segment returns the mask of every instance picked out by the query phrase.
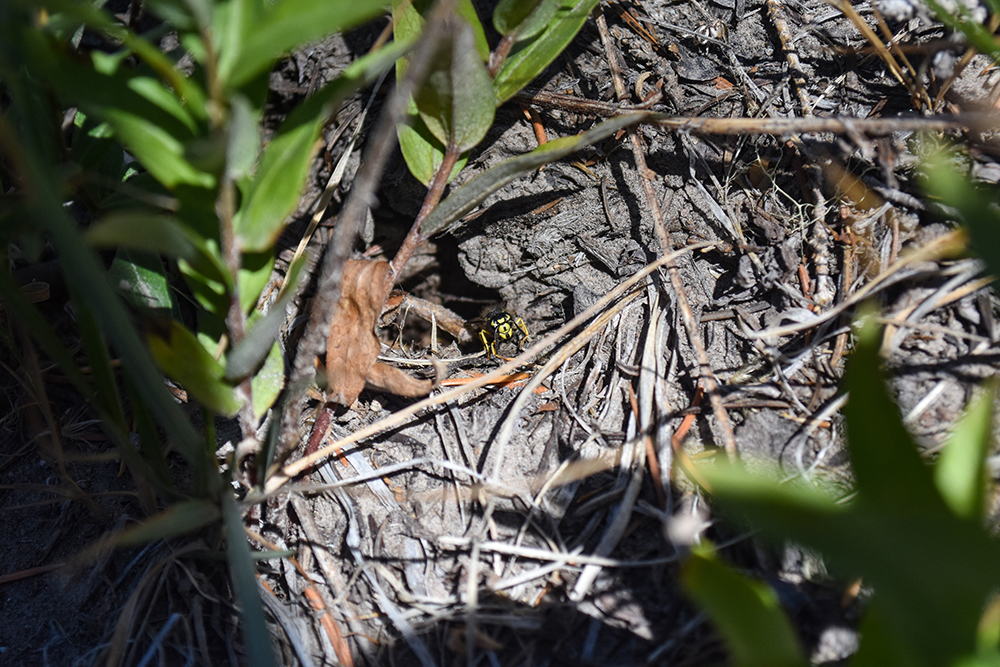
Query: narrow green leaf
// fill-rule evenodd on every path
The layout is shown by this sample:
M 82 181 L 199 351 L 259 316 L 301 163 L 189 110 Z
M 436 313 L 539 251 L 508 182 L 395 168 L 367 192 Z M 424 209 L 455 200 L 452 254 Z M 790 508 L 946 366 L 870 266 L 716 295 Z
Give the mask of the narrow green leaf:
M 228 311 L 230 290 L 225 283 L 212 279 L 197 269 L 191 264 L 184 260 L 178 260 L 178 267 L 199 306 L 213 316 L 223 319 Z
M 106 123 L 99 124 L 79 112 L 76 118 L 72 141 L 72 153 L 74 161 L 85 170 L 95 171 L 113 182 L 120 181 L 123 174 L 124 153 L 120 145 L 113 139 L 111 130 Z
M 315 94 L 288 117 L 268 144 L 261 156 L 257 170 L 246 191 L 244 201 L 234 223 L 238 241 L 243 251 L 265 251 L 270 249 L 283 229 L 288 215 L 294 210 L 306 181 L 312 161 L 318 149 L 319 132 L 329 116 L 348 95 L 372 82 L 400 56 L 408 46 L 408 42 L 393 44 L 359 59 L 345 70 L 340 76 Z
M 251 381 L 254 419 L 260 419 L 272 407 L 284 387 L 285 373 L 285 362 L 281 350 L 280 344 L 276 341 L 272 346 L 263 364 L 253 377 Z
M 226 268 L 214 245 L 209 243 L 190 228 L 180 223 L 172 216 L 153 214 L 139 210 L 120 210 L 107 214 L 87 230 L 86 239 L 91 246 L 97 248 L 124 248 L 173 257 L 185 261 L 206 280 L 231 285 Z
M 986 460 L 990 450 L 997 383 L 993 381 L 987 383 L 978 396 L 971 404 L 949 437 L 934 469 L 934 478 L 940 493 L 956 515 L 970 519 L 979 519 L 984 509 L 988 475 Z
M 198 126 L 185 107 L 160 83 L 147 77 L 137 77 L 125 71 L 104 75 L 51 50 L 37 38 L 32 44 L 32 56 L 37 67 L 67 104 L 77 106 L 89 115 L 108 122 L 115 134 L 136 158 L 168 189 L 184 184 L 212 187 L 215 181 L 214 177 L 195 168 L 185 157 L 185 142 L 195 138 Z
M 137 391 L 177 449 L 194 465 L 202 465 L 205 455 L 197 434 L 184 414 L 163 386 L 162 379 L 124 306 L 111 287 L 104 268 L 85 242 L 77 226 L 67 215 L 61 204 L 64 198 L 54 180 L 59 172 L 56 166 L 46 160 L 53 152 L 38 149 L 46 144 L 44 138 L 29 133 L 20 146 L 19 136 L 6 115 L 0 115 L 0 130 L 6 146 L 21 149 L 20 175 L 34 195 L 24 206 L 24 217 L 48 235 L 57 250 L 66 279 L 78 286 L 81 297 L 100 324 L 122 362 L 123 372 L 131 379 Z M 19 46 L 13 51 L 20 59 L 15 66 L 7 58 L 0 59 L 5 75 L 12 68 L 29 67 L 22 60 L 34 56 L 33 49 L 19 41 L 26 31 L 13 31 L 7 22 L 0 20 L 0 41 Z M 16 75 L 5 79 L 12 107 L 21 111 L 31 108 L 37 88 L 18 85 Z
M 515 35 L 516 42 L 533 37 L 546 28 L 555 16 L 561 4 L 561 0 L 501 0 L 497 5 L 493 18 L 494 27 L 502 36 Z
M 978 521 L 954 515 L 939 494 L 929 467 L 925 466 L 902 425 L 896 407 L 888 397 L 879 369 L 878 329 L 872 324 L 861 331 L 857 350 L 849 361 L 846 381 L 851 393 L 846 413 L 851 455 L 859 492 L 854 503 L 835 512 L 823 511 L 808 503 L 797 502 L 791 495 L 766 490 L 766 481 L 735 481 L 710 470 L 702 470 L 718 498 L 775 540 L 793 539 L 821 551 L 844 575 L 861 576 L 874 587 L 882 613 L 874 623 L 891 637 L 862 638 L 862 654 L 867 641 L 875 641 L 870 660 L 862 664 L 876 664 L 892 655 L 891 665 L 947 665 L 977 650 L 977 628 L 986 600 L 1000 585 L 1000 548 L 995 540 L 984 532 Z M 902 646 L 910 647 L 904 654 L 893 649 Z
M 112 543 L 114 547 L 122 547 L 138 545 L 191 533 L 219 520 L 221 514 L 217 504 L 207 500 L 190 500 L 176 503 L 165 510 L 114 536 Z
M 245 95 L 235 93 L 231 99 L 231 113 L 229 127 L 226 161 L 226 169 L 228 177 L 234 180 L 238 180 L 250 172 L 253 166 L 260 148 L 260 126 L 261 114 L 259 109 L 255 109 Z
M 160 331 L 150 331 L 146 337 L 153 355 L 163 372 L 183 386 L 197 401 L 214 413 L 231 417 L 238 413 L 243 402 L 236 396 L 235 389 L 224 381 L 224 372 L 222 366 L 198 341 L 196 337 L 179 323 L 170 319 Z
M 481 22 L 474 6 L 472 0 L 457 0 L 455 7 L 455 14 L 463 19 L 471 28 L 473 32 L 475 41 L 475 48 L 481 60 L 485 62 L 489 59 L 490 53 L 489 45 Z
M 488 196 L 517 178 L 530 172 L 545 164 L 562 158 L 614 135 L 618 131 L 633 124 L 658 118 L 656 114 L 643 112 L 624 115 L 603 122 L 584 133 L 551 141 L 528 153 L 497 164 L 468 182 L 449 196 L 431 212 L 422 225 L 423 234 L 430 235 L 442 232 L 484 200 Z
M 736 667 L 792 667 L 806 664 L 796 634 L 780 606 L 773 590 L 762 582 L 745 577 L 718 561 L 710 549 L 703 549 L 692 554 L 682 565 L 681 577 L 685 590 L 708 614 L 725 639 Z
M 963 33 L 970 44 L 979 51 L 992 57 L 995 62 L 1000 62 L 1000 45 L 996 41 L 994 36 L 982 25 L 974 21 L 969 17 L 968 12 L 961 4 L 951 6 L 955 10 L 949 11 L 940 3 L 936 0 L 927 0 L 927 4 L 934 13 L 935 17 L 953 31 Z M 996 0 L 990 0 L 990 5 L 997 5 Z
M 565 49 L 582 27 L 590 13 L 597 4 L 599 0 L 563 0 L 544 30 L 532 38 L 521 41 L 513 48 L 501 67 L 494 80 L 496 103 L 498 105 L 506 101 L 534 79 Z
M 324 0 L 320 3 L 313 0 L 282 0 L 273 4 L 266 4 L 267 9 L 249 28 L 239 46 L 239 57 L 232 61 L 232 65 L 220 66 L 220 78 L 233 87 L 239 87 L 272 66 L 276 59 L 297 47 L 360 24 L 382 13 L 389 3 L 376 0 Z
M 240 615 L 244 642 L 244 652 L 251 667 L 274 667 L 276 663 L 265 616 L 263 604 L 259 596 L 256 571 L 246 538 L 241 513 L 231 494 L 224 494 L 222 498 L 222 511 L 225 529 L 227 562 Z
M 72 0 L 45 0 L 51 11 L 58 11 L 85 23 L 92 28 L 107 33 L 114 41 L 119 41 L 129 50 L 135 53 L 148 65 L 175 91 L 179 99 L 183 99 L 189 112 L 203 120 L 207 118 L 206 95 L 195 79 L 180 72 L 173 61 L 158 47 L 123 26 L 95 3 L 83 3 Z M 150 7 L 158 4 L 164 8 L 171 7 L 177 11 L 172 11 L 171 18 L 163 17 L 176 28 L 183 31 L 194 26 L 184 9 L 171 2 L 149 2 Z M 120 65 L 129 54 L 124 50 L 109 57 Z M 93 57 L 96 67 L 100 58 L 108 55 L 95 53 Z M 190 6 L 197 6 L 197 2 L 190 2 Z M 187 37 L 182 33 L 182 39 Z
M 416 39 L 422 30 L 429 12 L 434 8 L 435 4 L 433 0 L 391 0 L 394 36 L 395 40 Z M 473 4 L 472 0 L 458 0 L 454 5 L 454 14 L 462 18 L 472 28 L 475 38 L 476 50 L 482 60 L 486 61 L 490 55 L 490 48 L 481 22 Z
M 60 370 L 83 397 L 87 397 L 102 421 L 102 426 L 126 463 L 138 478 L 148 480 L 155 479 L 149 468 L 119 425 L 124 423 L 119 397 L 95 394 L 96 388 L 90 384 L 91 379 L 105 391 L 104 387 L 107 381 L 96 377 L 97 373 L 107 375 L 110 369 L 106 366 L 103 370 L 95 368 L 102 363 L 91 358 L 91 363 L 96 372 L 89 377 L 84 376 L 75 359 L 71 356 L 46 319 L 42 317 L 35 305 L 29 302 L 5 272 L 0 272 L 0 299 L 7 309 L 34 338 L 48 357 L 56 362 Z M 79 310 L 85 310 L 87 319 L 92 314 L 84 305 Z M 81 328 L 88 326 L 88 322 L 81 322 Z M 83 336 L 91 335 L 82 331 Z M 106 364 L 110 366 L 109 359 Z
M 114 108 L 101 110 L 90 108 L 107 120 L 114 129 L 115 133 L 142 165 L 161 183 L 169 189 L 184 185 L 208 188 L 214 187 L 216 180 L 214 176 L 195 167 L 185 156 L 185 144 L 169 133 L 161 126 L 141 116 Z
M 926 192 L 946 205 L 958 210 L 963 224 L 969 229 L 971 249 L 986 262 L 988 272 L 995 276 L 1000 275 L 1000 212 L 996 205 L 1000 193 L 996 185 L 974 185 L 968 175 L 960 172 L 954 159 L 956 155 L 951 151 L 937 151 L 924 162 L 922 184 Z
M 244 253 L 242 257 L 242 265 L 238 273 L 238 281 L 241 308 L 248 314 L 254 309 L 258 302 L 262 292 L 270 280 L 274 262 L 274 252 Z
M 397 125 L 397 132 L 401 151 L 411 173 L 424 185 L 428 185 L 443 163 L 447 133 L 442 130 L 442 123 L 436 123 L 438 137 L 429 128 L 416 102 L 412 98 L 408 101 L 407 120 Z M 393 5 L 393 27 L 395 40 L 413 40 L 419 37 L 425 24 L 424 16 L 434 4 L 426 0 L 394 0 Z M 489 51 L 481 25 L 469 0 L 461 0 L 456 8 L 456 13 L 471 26 L 475 37 L 476 51 L 484 61 L 488 56 Z M 396 75 L 398 81 L 404 76 L 408 63 L 407 59 L 401 58 L 396 62 Z M 449 180 L 458 174 L 467 162 L 467 156 L 462 156 L 449 176 Z M 447 55 L 437 70 L 447 72 L 450 65 Z M 468 108 L 476 108 L 485 103 L 480 94 Z M 442 108 L 451 108 L 451 104 L 444 104 Z M 495 111 L 489 110 L 491 121 Z
M 416 104 L 410 99 L 411 108 L 408 114 L 408 122 L 397 125 L 397 134 L 401 151 L 408 168 L 413 176 L 423 184 L 428 185 L 443 163 L 445 150 L 444 146 L 433 136 L 416 109 Z M 452 180 L 467 164 L 468 156 L 464 155 L 459 158 L 448 180 Z
M 212 27 L 213 45 L 217 55 L 217 75 L 221 82 L 228 82 L 232 88 L 238 88 L 240 84 L 231 80 L 233 76 L 239 76 L 238 62 L 241 57 L 249 36 L 258 24 L 265 9 L 264 4 L 258 0 L 229 0 L 214 4 L 212 15 Z M 265 59 L 260 66 L 261 70 L 269 69 L 273 64 L 273 59 Z M 251 81 L 258 72 L 247 72 L 246 81 Z
M 289 283 L 289 287 L 279 299 L 272 304 L 267 314 L 260 318 L 257 310 L 251 315 L 252 325 L 244 338 L 228 353 L 225 371 L 225 378 L 232 382 L 240 381 L 252 374 L 268 355 L 273 355 L 273 346 L 278 336 L 281 325 L 284 321 L 287 307 L 293 297 L 297 292 L 298 282 L 307 257 L 303 254 L 289 269 L 285 279 Z
M 866 611 L 859 630 L 862 638 L 858 651 L 850 660 L 851 667 L 862 667 L 915 666 L 920 665 L 924 662 L 915 652 L 915 647 L 904 641 L 900 641 L 901 637 L 895 630 L 887 617 L 887 612 L 881 598 L 875 596 Z

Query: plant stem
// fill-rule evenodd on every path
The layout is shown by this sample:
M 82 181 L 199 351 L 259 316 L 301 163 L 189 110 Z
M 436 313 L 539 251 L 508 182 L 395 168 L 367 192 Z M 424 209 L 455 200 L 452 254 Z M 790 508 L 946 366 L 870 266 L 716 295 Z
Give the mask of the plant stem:
M 422 205 L 408 233 L 398 251 L 390 264 L 392 271 L 389 277 L 390 286 L 396 282 L 400 273 L 408 260 L 418 246 L 425 240 L 420 233 L 420 228 L 423 221 L 438 204 L 442 196 L 451 174 L 458 160 L 460 153 L 453 141 L 448 143 L 441 165 L 430 183 Z

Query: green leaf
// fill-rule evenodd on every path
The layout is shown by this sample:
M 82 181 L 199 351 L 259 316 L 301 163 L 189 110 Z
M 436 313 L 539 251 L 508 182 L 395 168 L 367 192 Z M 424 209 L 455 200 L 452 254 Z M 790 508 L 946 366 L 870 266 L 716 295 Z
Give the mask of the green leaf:
M 890 401 L 878 369 L 878 332 L 872 324 L 861 331 L 857 350 L 849 361 L 846 381 L 851 393 L 846 414 L 851 457 L 857 481 L 857 499 L 849 506 L 833 512 L 809 502 L 800 502 L 765 479 L 735 481 L 731 478 L 749 474 L 730 471 L 722 475 L 710 470 L 702 470 L 717 497 L 775 540 L 793 539 L 820 551 L 843 573 L 863 577 L 875 589 L 880 616 L 872 621 L 883 635 L 862 638 L 862 654 L 870 650 L 873 657 L 863 664 L 911 665 L 946 665 L 977 651 L 977 626 L 987 598 L 1000 586 L 1000 545 L 974 520 L 954 515 L 937 491 L 930 469 L 924 464 L 902 426 L 896 406 Z
M 969 407 L 949 437 L 934 469 L 934 479 L 942 496 L 956 515 L 970 519 L 978 519 L 984 510 L 988 476 L 986 461 L 990 449 L 997 382 L 992 380 L 983 388 L 978 397 Z
M 447 134 L 440 131 L 441 123 L 437 123 L 439 138 L 430 130 L 415 101 L 411 98 L 408 102 L 407 119 L 396 126 L 401 151 L 411 173 L 424 185 L 428 185 L 443 163 Z M 393 0 L 393 27 L 395 40 L 414 40 L 419 38 L 425 24 L 424 17 L 434 4 L 426 0 Z M 489 50 L 481 25 L 469 0 L 463 0 L 456 6 L 456 13 L 471 26 L 475 39 L 476 51 L 483 61 L 489 56 Z M 396 76 L 399 81 L 404 76 L 408 63 L 407 59 L 401 58 L 396 62 Z M 454 178 L 466 164 L 468 156 L 461 156 L 448 179 Z M 478 98 L 472 102 L 476 108 L 485 103 L 484 99 Z M 491 122 L 495 110 L 489 110 Z
M 943 513 L 947 511 L 934 485 L 931 469 L 920 459 L 914 443 L 902 424 L 898 408 L 887 393 L 881 374 L 876 372 L 881 363 L 876 339 L 880 329 L 869 322 L 859 333 L 858 345 L 850 360 L 846 374 L 846 386 L 851 396 L 843 412 L 847 420 L 852 462 L 859 490 L 873 504 L 909 513 L 924 512 Z
M 57 251 L 66 280 L 74 283 L 84 304 L 94 316 L 122 362 L 122 371 L 129 379 L 176 449 L 194 466 L 201 466 L 210 458 L 190 422 L 163 385 L 162 379 L 128 312 L 110 284 L 104 266 L 86 244 L 76 222 L 70 219 L 62 205 L 65 197 L 58 180 L 59 168 L 50 160 L 54 153 L 46 136 L 35 131 L 45 128 L 52 129 L 50 109 L 37 104 L 40 85 L 22 86 L 23 72 L 44 69 L 51 63 L 39 63 L 36 57 L 48 60 L 48 54 L 36 38 L 37 31 L 25 31 L 17 21 L 0 21 L 0 43 L 6 46 L 0 65 L 6 91 L 10 98 L 10 108 L 21 114 L 39 111 L 38 122 L 25 115 L 20 118 L 27 130 L 22 134 L 14 130 L 11 116 L 0 114 L 0 128 L 9 147 L 19 149 L 18 174 L 33 194 L 23 205 L 24 219 L 46 233 Z
M 140 310 L 172 311 L 173 301 L 168 280 L 161 260 L 157 255 L 120 247 L 109 269 L 109 275 L 114 285 L 125 300 Z
M 395 40 L 415 40 L 423 29 L 428 14 L 436 4 L 432 0 L 391 0 L 394 36 Z M 454 6 L 454 14 L 462 18 L 473 29 L 476 50 L 482 60 L 486 61 L 490 55 L 490 49 L 485 33 L 474 6 L 471 0 L 457 0 Z
M 224 494 L 222 498 L 222 510 L 226 539 L 226 552 L 229 569 L 241 621 L 245 652 L 248 664 L 252 667 L 273 667 L 276 663 L 265 616 L 263 604 L 260 599 L 255 567 L 246 538 L 241 513 L 231 494 Z
M 198 341 L 196 337 L 179 323 L 170 319 L 164 326 L 157 330 L 147 332 L 147 340 L 154 357 L 163 372 L 183 386 L 198 402 L 214 413 L 226 416 L 236 416 L 243 403 L 236 395 L 234 388 L 225 382 L 223 367 Z
M 274 3 L 264 3 L 265 10 L 259 16 L 247 20 L 242 28 L 236 27 L 231 29 L 242 32 L 239 39 L 234 39 L 227 43 L 239 55 L 220 58 L 219 77 L 231 87 L 239 87 L 270 68 L 276 59 L 297 47 L 360 24 L 380 14 L 389 4 L 375 0 L 324 0 L 320 2 L 313 0 L 281 0 Z M 239 0 L 233 0 L 237 5 L 250 4 Z M 230 24 L 240 22 L 230 17 Z
M 718 561 L 710 548 L 702 548 L 690 556 L 681 567 L 681 579 L 686 591 L 710 616 L 713 622 L 722 634 L 732 655 L 733 664 L 739 667 L 792 667 L 806 664 L 794 630 L 779 604 L 776 593 L 766 584 L 745 577 Z
M 214 247 L 188 227 L 179 223 L 174 217 L 133 210 L 122 210 L 107 214 L 87 230 L 86 237 L 88 243 L 95 248 L 124 248 L 168 256 L 185 261 L 205 279 L 218 283 L 232 285 L 233 281 L 229 279 L 226 267 Z
M 492 82 L 481 59 L 476 55 L 474 34 L 468 24 L 458 18 L 452 22 L 453 28 L 447 38 L 441 41 L 429 68 L 430 72 L 415 98 L 417 109 L 422 119 L 435 138 L 444 145 L 454 144 L 459 152 L 465 152 L 480 142 L 492 124 L 495 110 L 491 96 Z
M 549 25 L 561 5 L 561 0 L 501 0 L 494 11 L 493 20 L 494 27 L 502 36 L 515 35 L 516 41 L 527 39 L 535 36 Z
M 212 15 L 212 29 L 213 47 L 217 54 L 216 75 L 221 83 L 228 83 L 231 88 L 238 88 L 239 84 L 231 79 L 240 74 L 237 65 L 249 35 L 260 20 L 260 16 L 264 11 L 264 4 L 258 0 L 229 0 L 215 3 Z M 273 63 L 273 59 L 266 59 L 260 66 L 261 70 L 269 69 Z M 258 72 L 247 72 L 246 80 L 250 82 Z
M 210 278 L 198 270 L 191 264 L 183 260 L 178 260 L 178 267 L 199 306 L 209 313 L 219 318 L 224 318 L 228 311 L 230 290 L 225 283 Z
M 533 37 L 517 43 L 504 61 L 494 80 L 495 96 L 497 105 L 506 101 L 534 79 L 558 56 L 573 39 L 582 27 L 590 13 L 597 4 L 599 0 L 562 0 L 544 30 Z
M 287 307 L 297 290 L 297 284 L 304 266 L 306 257 L 302 255 L 289 269 L 285 279 L 290 286 L 279 299 L 272 304 L 267 314 L 260 318 L 257 310 L 250 317 L 255 320 L 244 338 L 229 352 L 225 369 L 225 378 L 232 382 L 237 382 L 251 375 L 268 355 L 274 355 L 273 346 L 278 336 L 281 325 L 284 321 Z
M 551 141 L 528 153 L 502 162 L 477 176 L 450 195 L 429 214 L 422 224 L 422 232 L 428 236 L 444 231 L 480 203 L 488 196 L 519 177 L 527 174 L 545 164 L 560 159 L 586 147 L 612 136 L 620 130 L 633 124 L 658 118 L 657 114 L 642 112 L 623 115 L 601 123 L 582 134 Z
M 181 185 L 190 185 L 208 188 L 214 187 L 216 180 L 214 175 L 201 171 L 188 161 L 185 152 L 185 144 L 159 125 L 139 115 L 117 109 L 93 110 L 109 122 L 116 134 L 143 166 L 161 183 L 170 190 Z
M 101 419 L 104 430 L 138 480 L 156 481 L 150 470 L 121 426 L 125 421 L 122 411 L 121 400 L 116 388 L 110 396 L 107 387 L 114 386 L 113 375 L 106 345 L 101 341 L 87 342 L 87 336 L 97 337 L 85 331 L 97 320 L 86 306 L 79 309 L 87 314 L 80 317 L 81 334 L 94 370 L 88 377 L 83 374 L 77 362 L 69 353 L 49 323 L 41 314 L 36 305 L 29 302 L 7 273 L 0 271 L 0 299 L 7 309 L 34 338 L 48 357 L 54 361 L 81 396 L 91 397 L 90 402 Z M 103 352 L 99 354 L 92 351 L 91 345 L 100 345 Z M 70 284 L 75 297 L 77 292 Z
M 107 122 L 121 141 L 155 178 L 169 188 L 185 184 L 213 187 L 215 177 L 196 168 L 185 158 L 185 143 L 196 137 L 197 125 L 185 107 L 160 83 L 147 77 L 135 77 L 126 72 L 104 75 L 85 65 L 79 64 L 46 48 L 36 39 L 32 55 L 38 66 L 66 104 L 78 106 L 87 114 Z
M 1000 47 L 991 33 L 982 25 L 972 20 L 965 8 L 960 5 L 952 5 L 958 11 L 947 11 L 943 5 L 936 0 L 927 0 L 927 4 L 939 20 L 952 31 L 963 33 L 970 44 L 980 52 L 990 55 L 996 62 L 1000 62 Z M 998 11 L 996 0 L 989 0 L 994 12 Z
M 431 133 L 417 111 L 415 102 L 411 99 L 408 115 L 408 122 L 397 125 L 397 134 L 404 159 L 412 175 L 424 185 L 428 185 L 444 161 L 445 147 Z M 457 162 L 448 180 L 457 176 L 467 163 L 468 155 L 463 155 Z
M 312 161 L 318 149 L 318 137 L 323 124 L 344 99 L 358 89 L 372 82 L 399 57 L 409 43 L 396 43 L 359 59 L 334 80 L 290 114 L 271 140 L 261 156 L 256 174 L 247 186 L 243 204 L 234 222 L 238 243 L 243 251 L 265 251 L 270 249 L 283 229 L 288 216 L 294 209 L 307 179 Z
M 206 94 L 193 77 L 186 76 L 177 69 L 174 62 L 157 46 L 124 27 L 96 4 L 77 2 L 73 0 L 46 0 L 46 5 L 53 11 L 58 11 L 85 23 L 92 28 L 106 33 L 115 41 L 119 41 L 129 50 L 135 53 L 175 91 L 178 98 L 183 100 L 188 111 L 203 120 L 207 118 Z M 120 65 L 130 53 L 124 50 L 114 54 L 93 53 L 95 68 L 101 71 L 99 66 L 102 61 L 106 64 Z M 172 17 L 165 19 L 180 31 L 193 26 L 184 11 L 175 11 Z M 160 4 L 164 7 L 175 4 L 168 2 L 149 2 L 150 5 Z M 182 33 L 182 40 L 188 36 Z M 111 74 L 113 70 L 102 73 Z M 191 6 L 198 4 L 192 1 Z
M 227 176 L 234 181 L 238 180 L 249 173 L 255 163 L 261 142 L 260 131 L 261 112 L 253 106 L 246 96 L 239 94 L 234 94 L 231 100 L 231 114 L 230 118 L 226 159 L 226 166 Z
M 971 249 L 986 262 L 988 272 L 995 276 L 1000 275 L 1000 211 L 997 207 L 1000 193 L 996 185 L 974 186 L 969 175 L 959 172 L 954 161 L 955 155 L 952 151 L 939 150 L 926 160 L 923 169 L 922 184 L 926 192 L 946 205 L 958 210 L 963 224 L 969 229 Z
M 124 156 L 122 148 L 111 136 L 112 132 L 106 123 L 98 124 L 78 111 L 76 117 L 72 143 L 72 154 L 74 159 L 83 169 L 97 172 L 112 182 L 119 182 L 123 174 Z
M 244 312 L 250 313 L 257 304 L 263 290 L 270 280 L 272 269 L 274 265 L 274 252 L 259 252 L 257 253 L 244 253 L 242 257 L 242 265 L 238 273 L 238 281 L 240 300 L 240 304 Z
M 254 418 L 259 420 L 272 406 L 284 388 L 285 366 L 284 358 L 281 352 L 280 344 L 276 341 L 272 345 L 269 353 L 265 359 L 263 364 L 253 377 L 251 381 Z

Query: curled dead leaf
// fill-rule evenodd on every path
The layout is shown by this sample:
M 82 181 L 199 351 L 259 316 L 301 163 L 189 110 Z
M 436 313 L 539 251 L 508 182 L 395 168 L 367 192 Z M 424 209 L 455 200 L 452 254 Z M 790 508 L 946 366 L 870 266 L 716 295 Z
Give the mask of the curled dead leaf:
M 326 370 L 329 389 L 329 400 L 347 406 L 351 406 L 365 387 L 407 397 L 426 396 L 434 386 L 430 380 L 419 380 L 396 368 L 376 361 L 381 347 L 374 328 L 390 290 L 389 277 L 392 268 L 387 261 L 350 260 L 345 263 L 341 286 L 341 296 L 334 312 L 327 341 Z

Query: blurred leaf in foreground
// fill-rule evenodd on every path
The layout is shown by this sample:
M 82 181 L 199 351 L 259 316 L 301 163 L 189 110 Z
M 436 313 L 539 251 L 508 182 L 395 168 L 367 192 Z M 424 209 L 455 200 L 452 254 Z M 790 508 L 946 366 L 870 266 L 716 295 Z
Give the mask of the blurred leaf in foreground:
M 765 583 L 748 578 L 721 563 L 710 548 L 701 547 L 686 560 L 682 567 L 681 578 L 686 591 L 706 610 L 727 641 L 735 667 L 791 667 L 805 664 L 795 632 L 779 604 L 776 593 Z
M 731 467 L 702 471 L 722 504 L 739 512 L 774 540 L 792 539 L 820 551 L 845 575 L 860 576 L 875 589 L 874 601 L 864 620 L 860 650 L 851 665 L 952 665 L 991 657 L 997 647 L 990 647 L 988 657 L 977 653 L 977 632 L 986 602 L 1000 585 L 1000 546 L 980 525 L 980 513 L 957 515 L 941 495 L 932 469 L 923 462 L 903 426 L 878 370 L 878 330 L 871 324 L 860 333 L 858 348 L 849 362 L 846 379 L 851 398 L 844 412 L 847 420 L 850 451 L 857 484 L 857 498 L 845 507 L 811 489 L 784 484 Z M 968 470 L 942 473 L 946 478 L 978 476 L 985 448 L 973 442 L 977 455 L 957 464 Z M 985 407 L 976 406 L 970 419 L 983 424 Z M 979 427 L 964 437 L 986 439 L 990 431 Z M 978 501 L 978 492 L 973 499 L 962 501 L 959 508 Z

